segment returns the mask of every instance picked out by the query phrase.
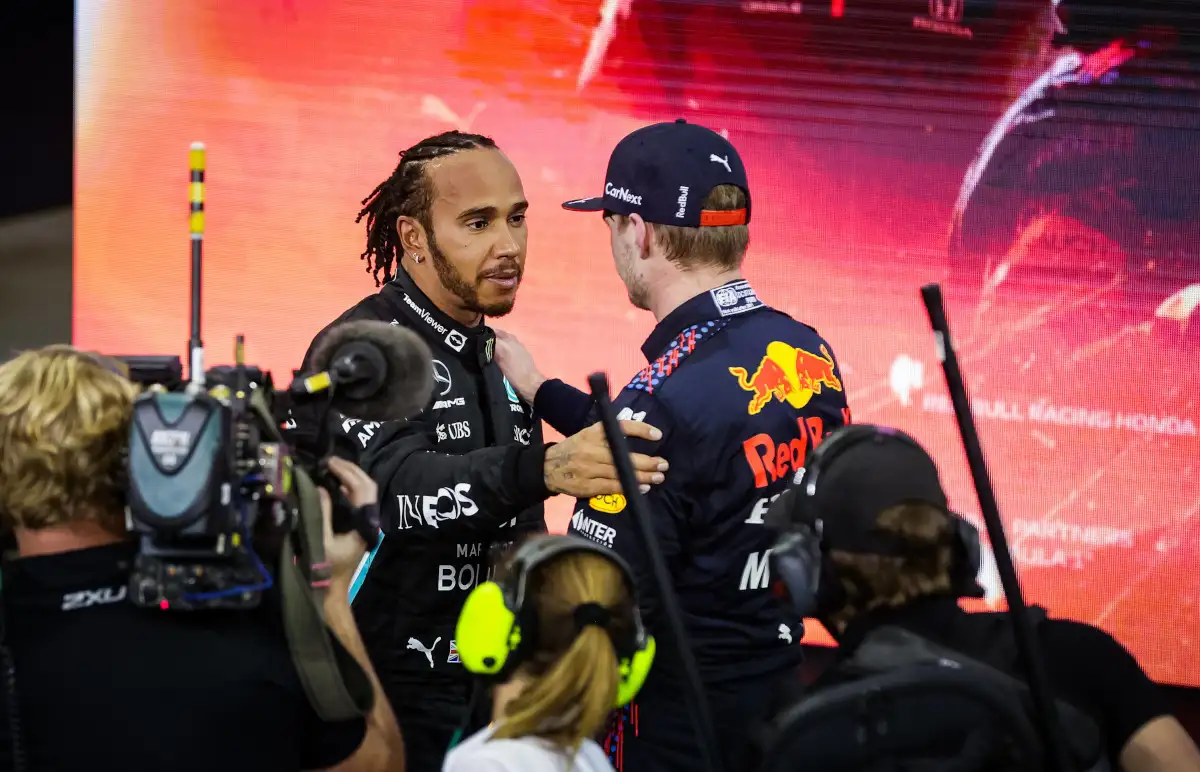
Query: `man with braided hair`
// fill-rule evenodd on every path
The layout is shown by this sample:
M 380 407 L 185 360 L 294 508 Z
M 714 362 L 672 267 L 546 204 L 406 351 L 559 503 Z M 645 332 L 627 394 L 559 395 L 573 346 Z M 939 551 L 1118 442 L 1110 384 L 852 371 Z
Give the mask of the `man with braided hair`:
M 621 492 L 601 427 L 591 427 L 556 444 L 545 445 L 532 406 L 521 400 L 493 360 L 496 338 L 484 320 L 512 310 L 525 265 L 527 203 L 516 168 L 488 137 L 454 131 L 427 138 L 402 153 L 398 167 L 365 201 L 358 220 L 366 219 L 367 245 L 362 256 L 381 290 L 356 304 L 332 324 L 361 319 L 386 321 L 416 331 L 432 348 L 435 386 L 429 406 L 416 418 L 379 425 L 340 415 L 329 429 L 344 452 L 353 453 L 380 486 L 384 539 L 364 564 L 352 589 L 354 614 L 372 661 L 404 731 L 409 771 L 439 770 L 454 731 L 464 723 L 471 687 L 458 658 L 453 628 L 468 591 L 489 577 L 492 551 L 526 533 L 545 531 L 543 501 L 556 493 L 587 497 Z M 638 454 L 632 459 L 643 484 L 662 482 L 663 460 Z M 642 422 L 624 424 L 630 435 L 655 441 L 658 430 Z

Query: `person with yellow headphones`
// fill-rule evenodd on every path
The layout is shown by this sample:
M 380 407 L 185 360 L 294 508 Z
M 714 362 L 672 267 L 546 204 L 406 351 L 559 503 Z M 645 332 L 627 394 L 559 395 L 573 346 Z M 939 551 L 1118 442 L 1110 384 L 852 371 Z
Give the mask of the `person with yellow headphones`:
M 615 553 L 579 537 L 560 535 L 535 536 L 521 545 L 493 581 L 478 585 L 466 599 L 456 628 L 456 645 L 464 668 L 494 685 L 492 724 L 463 741 L 446 756 L 442 772 L 611 772 L 607 754 L 595 740 L 605 729 L 610 712 L 631 702 L 651 668 L 657 646 L 642 626 L 631 570 Z

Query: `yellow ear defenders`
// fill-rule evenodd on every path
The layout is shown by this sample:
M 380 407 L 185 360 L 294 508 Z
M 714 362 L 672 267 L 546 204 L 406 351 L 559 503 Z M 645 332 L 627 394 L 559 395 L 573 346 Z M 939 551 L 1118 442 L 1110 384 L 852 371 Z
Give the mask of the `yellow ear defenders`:
M 456 629 L 456 644 L 462 665 L 473 674 L 503 680 L 510 676 L 531 651 L 536 642 L 537 616 L 535 607 L 526 594 L 528 578 L 538 566 L 567 553 L 588 552 L 602 556 L 619 566 L 634 601 L 633 626 L 628 635 L 613 636 L 613 644 L 617 654 L 620 678 L 614 708 L 622 707 L 632 701 L 644 683 L 652 664 L 656 649 L 655 639 L 645 632 L 637 606 L 637 597 L 631 570 L 621 558 L 611 551 L 578 537 L 562 535 L 546 535 L 532 538 L 520 546 L 511 561 L 510 570 L 502 583 L 488 582 L 478 585 L 469 595 L 460 614 Z M 577 619 L 596 622 L 594 615 L 576 613 Z M 590 604 L 586 604 L 580 609 L 589 610 Z

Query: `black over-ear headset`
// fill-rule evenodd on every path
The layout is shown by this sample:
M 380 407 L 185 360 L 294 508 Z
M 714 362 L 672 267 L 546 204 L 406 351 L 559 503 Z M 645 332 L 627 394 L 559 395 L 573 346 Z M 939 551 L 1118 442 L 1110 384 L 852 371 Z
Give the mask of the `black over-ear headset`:
M 781 533 L 771 553 L 772 573 L 795 611 L 802 617 L 833 613 L 845 604 L 844 591 L 827 558 L 827 553 L 841 545 L 827 543 L 822 515 L 814 505 L 822 479 L 848 449 L 866 442 L 902 442 L 925 452 L 915 441 L 906 434 L 871 425 L 857 424 L 838 428 L 808 453 L 801 482 L 786 491 L 772 504 L 766 520 Z M 947 511 L 956 524 L 955 557 L 951 572 L 952 590 L 960 597 L 981 597 L 982 593 L 976 581 L 981 565 L 980 535 L 976 527 L 962 517 Z M 893 544 L 887 554 L 902 554 L 903 545 Z M 888 541 L 884 533 L 872 536 L 875 541 Z M 871 485 L 870 478 L 860 481 L 863 486 Z
M 643 684 L 653 662 L 656 646 L 654 638 L 646 633 L 641 620 L 632 570 L 616 553 L 579 537 L 562 535 L 545 535 L 532 538 L 521 545 L 511 559 L 507 574 L 500 580 L 479 584 L 469 595 L 460 614 L 456 629 L 456 643 L 462 664 L 469 672 L 499 680 L 507 679 L 535 650 L 538 638 L 538 616 L 535 602 L 529 596 L 528 580 L 537 567 L 565 554 L 583 552 L 600 555 L 620 569 L 634 603 L 632 629 L 615 634 L 606 625 L 609 611 L 594 604 L 584 604 L 575 610 L 576 627 L 580 631 L 589 624 L 599 624 L 611 635 L 618 660 L 619 682 L 615 708 L 621 707 L 633 699 Z

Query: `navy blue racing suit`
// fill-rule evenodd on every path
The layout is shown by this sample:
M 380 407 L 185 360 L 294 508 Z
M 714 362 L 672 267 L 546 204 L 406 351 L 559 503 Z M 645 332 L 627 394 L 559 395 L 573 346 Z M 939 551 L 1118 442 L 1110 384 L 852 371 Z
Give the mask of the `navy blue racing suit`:
M 631 451 L 666 457 L 670 465 L 665 482 L 646 494 L 654 529 L 663 550 L 713 713 L 719 721 L 723 757 L 738 758 L 755 724 L 769 716 L 775 687 L 792 676 L 801 657 L 802 620 L 789 616 L 770 586 L 768 552 L 774 539 L 762 522 L 770 502 L 796 478 L 811 447 L 849 419 L 844 382 L 829 346 L 814 329 L 762 303 L 746 281 L 737 280 L 692 298 L 660 321 L 641 349 L 649 362 L 613 400 L 619 419 L 645 421 L 664 432 L 658 443 L 631 438 Z M 659 643 L 657 658 L 646 684 L 621 727 L 617 763 L 632 772 L 698 767 L 697 744 L 686 708 L 679 664 L 664 624 L 649 561 L 624 497 L 617 495 L 577 501 L 569 531 L 614 549 L 630 563 L 636 575 L 644 617 Z M 545 382 L 536 395 L 535 411 L 562 434 L 571 435 L 597 418 L 589 396 L 558 380 Z

